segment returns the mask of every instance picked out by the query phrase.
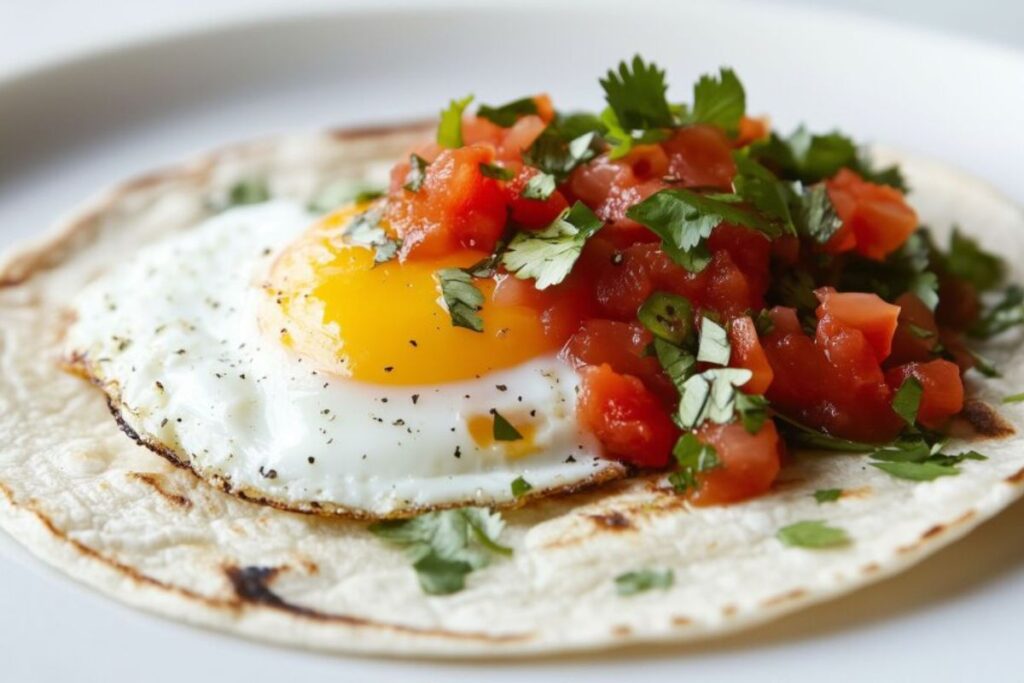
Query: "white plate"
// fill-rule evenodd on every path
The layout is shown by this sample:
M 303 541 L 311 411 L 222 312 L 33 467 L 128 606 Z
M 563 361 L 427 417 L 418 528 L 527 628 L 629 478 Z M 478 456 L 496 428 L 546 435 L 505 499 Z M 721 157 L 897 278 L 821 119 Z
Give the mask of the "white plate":
M 1011 51 L 849 17 L 766 4 L 648 5 L 633 1 L 561 10 L 545 4 L 510 10 L 381 11 L 299 17 L 180 36 L 96 55 L 0 82 L 0 239 L 5 244 L 38 234 L 59 214 L 102 185 L 210 146 L 278 131 L 415 117 L 434 112 L 449 98 L 473 91 L 484 101 L 496 101 L 544 88 L 564 107 L 599 105 L 598 74 L 618 60 L 639 51 L 668 68 L 674 97 L 685 99 L 694 76 L 726 63 L 737 68 L 748 89 L 751 110 L 769 112 L 784 130 L 804 119 L 814 128 L 842 127 L 862 139 L 888 142 L 955 163 L 1024 202 L 1024 144 L 1018 119 L 1024 108 L 1024 58 Z M 896 579 L 729 640 L 697 647 L 644 649 L 599 656 L 504 664 L 436 664 L 347 659 L 287 651 L 200 631 L 128 610 L 79 587 L 37 563 L 8 541 L 0 546 L 0 664 L 4 680 L 194 680 L 225 673 L 250 680 L 466 680 L 621 680 L 642 671 L 647 676 L 823 681 L 873 678 L 952 680 L 965 677 L 1019 678 L 1019 633 L 1024 600 L 1023 504 L 1017 505 L 955 545 Z

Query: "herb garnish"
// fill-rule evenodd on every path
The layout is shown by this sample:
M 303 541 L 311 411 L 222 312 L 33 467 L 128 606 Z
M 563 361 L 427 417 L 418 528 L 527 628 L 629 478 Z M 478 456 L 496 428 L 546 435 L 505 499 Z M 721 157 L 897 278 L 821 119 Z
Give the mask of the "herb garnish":
M 850 543 L 849 535 L 842 529 L 829 526 L 823 521 L 819 520 L 798 522 L 784 527 L 777 532 L 777 538 L 785 545 L 810 549 L 826 549 L 844 546 Z
M 493 425 L 492 434 L 495 441 L 515 441 L 523 439 L 523 435 L 505 418 L 496 410 L 492 410 L 493 418 Z
M 489 178 L 502 181 L 510 181 L 516 176 L 511 170 L 496 164 L 484 163 L 480 163 L 479 167 L 481 174 Z
M 409 158 L 410 167 L 405 179 L 403 187 L 406 190 L 414 193 L 419 191 L 425 179 L 425 175 L 426 169 L 429 164 L 426 160 L 416 154 L 411 154 Z
M 585 243 L 604 224 L 583 202 L 576 202 L 573 207 L 562 212 L 547 228 L 539 232 L 520 232 L 510 242 L 501 260 L 506 269 L 520 279 L 534 278 L 536 288 L 542 290 L 563 281 L 572 269 L 582 250 Z
M 478 315 L 484 300 L 483 293 L 473 284 L 471 275 L 465 270 L 457 268 L 445 268 L 436 272 L 441 287 L 442 297 L 448 309 L 453 325 L 466 328 L 476 332 L 483 332 L 483 319 Z
M 692 111 L 683 119 L 689 123 L 702 123 L 718 126 L 731 136 L 736 136 L 740 120 L 745 113 L 745 94 L 743 86 L 732 69 L 721 68 L 718 79 L 710 75 L 703 75 L 694 86 L 694 99 Z
M 520 117 L 538 113 L 536 101 L 531 97 L 524 97 L 496 107 L 481 105 L 477 111 L 477 115 L 505 128 L 512 127 Z
M 356 215 L 346 227 L 343 234 L 349 242 L 374 249 L 374 263 L 377 264 L 385 262 L 395 257 L 401 244 L 389 236 L 380 224 L 382 217 L 382 210 L 378 207 L 374 207 Z
M 618 576 L 614 579 L 617 594 L 626 597 L 654 589 L 666 590 L 674 584 L 674 573 L 670 568 L 660 572 L 652 569 L 642 569 L 625 573 Z
M 266 180 L 259 178 L 249 178 L 240 180 L 230 187 L 227 195 L 225 208 L 261 203 L 268 201 L 271 196 Z
M 462 125 L 462 117 L 465 110 L 474 98 L 471 94 L 466 97 L 458 100 L 451 100 L 448 107 L 441 112 L 436 141 L 442 147 L 452 149 L 463 146 Z
M 370 525 L 369 530 L 376 535 L 394 544 L 404 547 L 416 571 L 420 585 L 425 593 L 439 595 L 454 593 L 464 588 L 466 574 L 489 564 L 491 554 L 512 555 L 512 550 L 496 542 L 505 527 L 501 515 L 483 508 L 469 507 L 458 509 L 430 512 L 408 520 L 383 521 Z
M 510 486 L 513 497 L 519 498 L 529 491 L 533 489 L 533 487 L 522 475 L 513 480 Z
M 814 492 L 813 496 L 819 504 L 836 501 L 843 495 L 843 489 L 835 488 L 830 489 L 821 489 Z
M 924 389 L 921 382 L 914 377 L 908 376 L 894 394 L 891 402 L 893 410 L 912 428 L 915 424 Z
M 668 481 L 676 491 L 681 492 L 696 488 L 697 484 L 696 475 L 721 466 L 721 462 L 714 447 L 700 441 L 693 432 L 687 432 L 680 437 L 673 449 L 673 456 L 679 469 L 668 476 Z

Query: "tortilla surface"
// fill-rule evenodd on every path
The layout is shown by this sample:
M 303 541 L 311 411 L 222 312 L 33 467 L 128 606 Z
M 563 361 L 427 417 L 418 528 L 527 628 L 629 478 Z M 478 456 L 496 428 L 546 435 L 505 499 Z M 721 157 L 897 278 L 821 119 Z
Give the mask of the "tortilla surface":
M 424 595 L 404 554 L 368 533 L 365 523 L 284 512 L 225 493 L 126 437 L 110 414 L 102 392 L 59 367 L 70 293 L 145 245 L 196 223 L 209 211 L 208 202 L 242 177 L 267 176 L 273 195 L 306 199 L 326 183 L 379 171 L 423 134 L 422 129 L 403 128 L 296 137 L 237 147 L 123 185 L 95 199 L 63 222 L 54 236 L 11 254 L 0 269 L 0 525 L 38 556 L 83 583 L 145 610 L 246 636 L 329 651 L 436 656 L 485 656 L 595 649 L 634 642 L 695 640 L 737 630 L 843 593 L 901 570 L 956 539 L 1016 499 L 1024 482 L 1024 444 L 1018 436 L 971 443 L 990 460 L 963 464 L 961 475 L 923 483 L 894 479 L 855 455 L 798 454 L 787 464 L 772 494 L 727 507 L 695 508 L 643 478 L 611 483 L 597 490 L 539 502 L 505 514 L 509 525 L 502 538 L 516 553 L 470 575 L 465 591 L 449 596 Z M 1016 281 L 1024 280 L 1024 213 L 980 183 L 928 162 L 899 158 L 915 191 L 910 201 L 942 240 L 954 222 L 1008 259 Z M 1009 335 L 986 349 L 1005 377 L 975 384 L 975 399 L 993 405 L 1024 386 L 1024 355 L 1017 336 Z M 822 520 L 846 530 L 854 541 L 847 547 L 820 552 L 785 546 L 775 538 L 779 528 L 803 520 Z M 675 586 L 626 598 L 615 594 L 614 576 L 641 568 L 674 569 Z M 967 411 L 976 427 L 993 435 L 1024 428 L 1024 405 L 1000 406 L 1001 419 L 979 402 Z M 820 506 L 811 494 L 825 488 L 844 488 L 841 500 Z

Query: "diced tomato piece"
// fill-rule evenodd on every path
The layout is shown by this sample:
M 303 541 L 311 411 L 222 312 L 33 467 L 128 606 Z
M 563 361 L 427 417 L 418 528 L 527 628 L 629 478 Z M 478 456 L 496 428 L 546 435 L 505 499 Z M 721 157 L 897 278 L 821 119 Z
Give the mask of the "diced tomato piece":
M 547 125 L 541 117 L 536 115 L 527 115 L 519 118 L 514 125 L 505 130 L 498 146 L 498 158 L 505 160 L 521 161 L 523 151 L 531 146 L 536 139 L 543 131 Z
M 743 147 L 760 140 L 767 138 L 770 132 L 770 121 L 765 117 L 752 117 L 744 116 L 740 118 L 738 134 L 734 142 L 735 147 Z
M 742 316 L 732 320 L 729 329 L 729 337 L 732 350 L 730 365 L 750 370 L 753 374 L 752 378 L 742 387 L 743 391 L 749 394 L 764 394 L 770 385 L 774 376 L 774 372 L 761 345 L 755 324 L 749 316 Z
M 391 227 L 403 240 L 402 257 L 435 257 L 463 248 L 491 251 L 504 230 L 507 211 L 506 195 L 499 182 L 481 174 L 480 164 L 494 162 L 494 151 L 489 146 L 475 145 L 444 151 L 427 168 L 422 186 L 415 193 L 401 188 L 392 192 L 389 198 L 386 217 Z
M 648 230 L 626 217 L 627 209 L 667 186 L 659 177 L 638 178 L 627 159 L 610 160 L 606 155 L 601 155 L 590 162 L 577 168 L 570 176 L 565 186 L 570 197 L 584 202 L 604 221 L 611 224 L 603 232 L 626 231 L 630 238 L 627 243 L 651 234 Z
M 763 303 L 762 292 L 754 287 L 752 282 L 735 263 L 728 251 L 722 250 L 713 254 L 711 263 L 706 269 L 709 279 L 702 301 L 704 306 L 727 317 L 739 315 L 748 310 L 761 308 Z
M 859 330 L 864 336 L 874 350 L 876 359 L 881 363 L 891 352 L 893 336 L 897 327 L 900 310 L 899 306 L 889 304 L 875 294 L 852 292 L 837 293 L 833 288 L 816 289 L 815 293 L 821 303 L 816 313 L 820 320 L 834 320 L 843 326 Z M 819 324 L 819 337 L 823 329 Z M 826 323 L 826 334 L 829 327 Z
M 636 377 L 615 372 L 608 364 L 582 368 L 582 384 L 577 407 L 577 415 L 583 426 L 594 433 L 604 447 L 608 456 L 640 467 L 663 467 L 668 464 L 678 431 L 659 401 Z
M 900 307 L 899 322 L 893 338 L 892 351 L 886 360 L 886 365 L 890 367 L 913 361 L 925 361 L 932 358 L 932 353 L 939 341 L 939 330 L 931 310 L 913 293 L 908 292 L 898 297 L 895 303 Z
M 923 389 L 917 417 L 919 423 L 931 429 L 941 429 L 951 417 L 962 411 L 964 400 L 964 391 L 959 369 L 956 364 L 941 358 L 923 363 L 913 362 L 892 369 L 885 375 L 891 388 L 896 392 L 908 377 L 915 377 L 921 384 Z
M 846 325 L 834 318 L 827 316 L 818 321 L 817 334 L 813 340 L 802 331 L 792 310 L 777 308 L 772 311 L 774 329 L 760 340 L 775 374 L 767 393 L 768 398 L 784 412 L 811 426 L 845 438 L 871 442 L 889 441 L 903 428 L 900 419 L 891 409 L 891 392 L 879 364 L 875 349 L 860 330 Z
M 641 182 L 655 178 L 661 178 L 667 173 L 669 166 L 669 158 L 661 146 L 654 144 L 639 145 L 632 148 L 622 161 L 630 166 L 633 177 Z
M 741 501 L 761 494 L 769 490 L 781 467 L 782 451 L 783 447 L 773 421 L 768 419 L 756 434 L 749 434 L 740 422 L 723 425 L 707 423 L 697 430 L 698 439 L 714 447 L 721 463 L 719 467 L 711 469 L 699 475 L 699 487 L 692 499 L 697 505 L 713 505 Z
M 669 139 L 661 143 L 669 157 L 668 174 L 686 186 L 715 188 L 727 191 L 731 189 L 732 180 L 736 172 L 735 164 L 732 158 L 732 145 L 722 130 L 714 126 L 701 124 L 686 127 L 679 130 Z
M 617 373 L 630 375 L 639 378 L 650 389 L 668 401 L 674 396 L 674 390 L 655 357 L 645 355 L 646 346 L 652 341 L 652 335 L 638 322 L 628 323 L 602 319 L 591 319 L 585 321 L 568 341 L 565 350 L 575 365 L 608 365 Z
M 539 172 L 534 168 L 523 166 L 513 180 L 508 183 L 507 190 L 510 200 L 511 217 L 514 222 L 527 228 L 540 229 L 549 226 L 561 212 L 568 207 L 568 202 L 557 189 L 545 200 L 531 199 L 522 197 L 522 192 L 529 180 Z
M 482 117 L 468 116 L 463 119 L 461 128 L 464 145 L 486 145 L 497 148 L 505 136 L 506 129 Z
M 916 213 L 906 202 L 902 193 L 894 188 L 865 181 L 856 172 L 842 168 L 834 177 L 826 181 L 826 188 L 838 215 L 843 222 L 843 226 L 826 246 L 827 251 L 838 252 L 853 248 L 866 257 L 880 260 L 900 247 L 917 227 L 918 221 Z

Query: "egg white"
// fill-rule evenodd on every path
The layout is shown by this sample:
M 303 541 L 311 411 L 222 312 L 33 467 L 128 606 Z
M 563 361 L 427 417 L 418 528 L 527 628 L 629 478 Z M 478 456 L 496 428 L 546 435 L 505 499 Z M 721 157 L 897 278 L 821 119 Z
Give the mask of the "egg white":
M 374 385 L 328 374 L 258 329 L 258 310 L 266 294 L 261 285 L 276 254 L 316 219 L 299 204 L 278 200 L 229 210 L 178 236 L 144 249 L 134 260 L 109 272 L 75 297 L 75 320 L 68 333 L 68 352 L 110 396 L 124 421 L 144 442 L 170 453 L 205 478 L 232 491 L 294 509 L 378 517 L 399 516 L 434 507 L 465 504 L 496 505 L 515 503 L 510 484 L 521 475 L 533 486 L 530 497 L 623 475 L 621 465 L 598 457 L 595 439 L 579 429 L 575 416 L 576 372 L 551 355 L 473 380 L 422 386 Z M 466 427 L 467 418 L 493 409 L 508 417 L 532 412 L 537 452 L 526 457 L 508 458 L 501 446 L 478 448 Z

